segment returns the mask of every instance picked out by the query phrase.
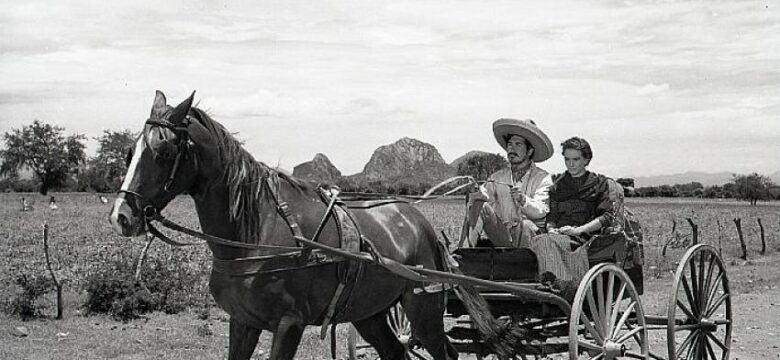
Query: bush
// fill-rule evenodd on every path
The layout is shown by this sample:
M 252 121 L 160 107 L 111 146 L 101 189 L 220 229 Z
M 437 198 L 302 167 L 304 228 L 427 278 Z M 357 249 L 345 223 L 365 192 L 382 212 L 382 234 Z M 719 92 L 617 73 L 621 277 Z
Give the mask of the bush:
M 7 312 L 12 315 L 21 317 L 24 320 L 26 320 L 43 316 L 43 309 L 45 306 L 39 301 L 40 297 L 51 291 L 55 288 L 54 284 L 50 277 L 41 275 L 32 275 L 22 274 L 15 279 L 15 284 L 19 286 L 21 290 L 7 305 Z
M 87 300 L 85 306 L 88 313 L 107 313 L 119 320 L 126 321 L 137 318 L 147 312 L 160 311 L 171 314 L 178 313 L 192 306 L 202 305 L 209 293 L 205 290 L 206 271 L 184 250 L 165 248 L 164 252 L 155 256 L 150 255 L 145 264 L 139 284 L 134 281 L 135 263 L 139 255 L 134 256 L 127 250 L 111 256 L 109 260 L 100 263 L 105 264 L 88 275 L 86 282 Z

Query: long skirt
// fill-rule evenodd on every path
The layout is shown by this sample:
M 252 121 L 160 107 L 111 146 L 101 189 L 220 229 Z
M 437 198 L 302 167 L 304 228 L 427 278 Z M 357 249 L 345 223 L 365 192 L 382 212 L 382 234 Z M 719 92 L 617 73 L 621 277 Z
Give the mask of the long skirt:
M 574 250 L 572 250 L 573 245 L 577 244 L 568 235 L 552 234 L 541 234 L 532 239 L 528 247 L 537 255 L 538 267 L 538 272 L 540 279 L 549 281 L 558 280 L 578 284 L 589 268 L 587 251 L 587 247 L 583 246 L 578 247 Z

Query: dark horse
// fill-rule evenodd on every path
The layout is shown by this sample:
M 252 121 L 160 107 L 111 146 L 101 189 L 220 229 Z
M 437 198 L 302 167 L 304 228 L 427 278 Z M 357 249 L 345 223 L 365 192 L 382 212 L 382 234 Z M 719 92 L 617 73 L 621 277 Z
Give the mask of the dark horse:
M 161 210 L 179 194 L 187 192 L 194 200 L 202 230 L 206 234 L 243 243 L 271 245 L 289 248 L 297 246 L 289 225 L 278 212 L 276 201 L 285 201 L 305 237 L 312 238 L 327 208 L 314 187 L 256 161 L 226 129 L 192 104 L 194 94 L 176 107 L 167 105 L 165 95 L 158 91 L 150 115 L 132 151 L 127 173 L 111 213 L 111 225 L 124 237 L 138 236 L 145 231 L 145 216 Z M 230 315 L 229 359 L 250 359 L 262 330 L 274 331 L 270 359 L 293 359 L 305 326 L 321 324 L 339 284 L 339 262 L 322 265 L 240 276 L 213 270 L 210 279 L 210 290 L 217 304 Z M 457 353 L 447 340 L 443 327 L 444 294 L 440 292 L 415 294 L 413 290 L 419 283 L 405 280 L 376 265 L 367 265 L 351 289 L 349 311 L 337 318 L 337 322 L 352 322 L 363 338 L 375 348 L 383 359 L 404 359 L 404 349 L 385 320 L 389 308 L 400 300 L 418 338 L 435 359 L 457 358 Z M 373 242 L 375 249 L 384 256 L 404 264 L 442 270 L 446 261 L 438 249 L 436 235 L 431 225 L 419 211 L 408 203 L 396 203 L 352 211 L 361 233 Z M 271 250 L 249 249 L 209 243 L 215 261 L 273 254 Z M 316 241 L 335 247 L 339 246 L 338 228 L 333 221 L 329 221 Z

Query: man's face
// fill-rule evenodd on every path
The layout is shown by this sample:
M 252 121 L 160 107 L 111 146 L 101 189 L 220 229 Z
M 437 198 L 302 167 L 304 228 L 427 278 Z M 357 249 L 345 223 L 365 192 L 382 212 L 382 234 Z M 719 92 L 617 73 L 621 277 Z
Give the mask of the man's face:
M 518 164 L 523 162 L 528 159 L 532 156 L 533 152 L 528 149 L 526 142 L 524 138 L 518 135 L 512 135 L 507 142 L 507 145 L 506 149 L 507 153 L 507 158 L 511 164 Z

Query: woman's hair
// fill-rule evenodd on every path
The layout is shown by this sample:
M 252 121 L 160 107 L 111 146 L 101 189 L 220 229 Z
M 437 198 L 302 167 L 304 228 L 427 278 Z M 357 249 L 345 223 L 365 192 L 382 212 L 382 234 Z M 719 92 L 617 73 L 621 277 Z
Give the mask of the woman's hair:
M 570 138 L 565 141 L 561 144 L 563 153 L 567 149 L 580 150 L 584 158 L 591 160 L 593 156 L 593 153 L 589 144 L 586 140 L 575 136 L 575 137 Z

